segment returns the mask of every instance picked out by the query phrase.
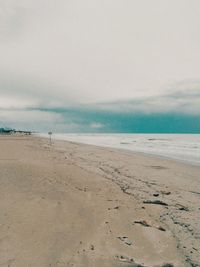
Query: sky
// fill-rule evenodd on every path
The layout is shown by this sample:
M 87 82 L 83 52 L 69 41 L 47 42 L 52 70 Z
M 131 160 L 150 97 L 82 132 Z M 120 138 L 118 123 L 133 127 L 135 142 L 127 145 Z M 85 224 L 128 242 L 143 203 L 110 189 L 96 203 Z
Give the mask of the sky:
M 194 0 L 58 0 L 0 0 L 0 127 L 6 127 L 44 132 L 139 132 L 200 133 L 200 0 Z

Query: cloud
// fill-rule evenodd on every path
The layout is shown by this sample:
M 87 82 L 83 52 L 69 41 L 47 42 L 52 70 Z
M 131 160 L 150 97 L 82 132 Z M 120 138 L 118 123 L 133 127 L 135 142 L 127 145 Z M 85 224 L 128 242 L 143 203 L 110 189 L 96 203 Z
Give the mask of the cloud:
M 97 104 L 97 108 L 104 110 L 109 110 L 115 112 L 130 113 L 130 112 L 146 114 L 159 113 L 164 113 L 195 114 L 200 114 L 200 81 L 186 81 L 183 83 L 177 83 L 179 84 L 174 83 L 172 87 L 168 87 L 169 93 L 152 97 L 147 97 L 128 100 Z
M 63 121 L 62 115 L 54 113 L 48 112 L 42 112 L 38 110 L 31 110 L 31 111 L 24 109 L 21 110 L 17 109 L 18 110 L 12 109 L 8 110 L 4 109 L 5 110 L 0 110 L 0 124 L 3 126 L 9 126 L 13 128 L 20 129 L 38 131 L 38 130 L 42 131 L 48 129 L 59 128 L 58 126 L 63 124 L 64 120 Z
M 104 132 L 127 128 L 126 124 L 131 124 L 130 118 L 133 121 L 141 116 L 148 118 L 155 118 L 161 116 L 165 117 L 168 116 L 195 116 L 196 121 L 196 116 L 200 117 L 200 82 L 195 80 L 196 81 L 185 81 L 165 86 L 168 88 L 168 94 L 159 95 L 155 97 L 147 97 L 130 99 L 126 100 L 91 104 L 76 104 L 66 105 L 54 99 L 46 97 L 42 98 L 42 103 L 38 101 L 34 102 L 32 98 L 28 99 L 23 98 L 1 98 L 0 105 L 0 124 L 17 128 L 29 129 L 33 130 L 46 132 L 50 130 L 56 132 Z M 163 124 L 160 120 L 158 124 Z
M 29 95 L 43 102 L 53 99 L 64 104 L 77 103 L 93 103 L 105 101 L 112 101 L 138 97 L 149 97 L 166 93 L 165 83 L 190 79 L 199 79 L 200 53 L 199 49 L 200 43 L 199 31 L 200 21 L 200 2 L 195 0 L 188 1 L 170 0 L 166 2 L 158 0 L 152 0 L 150 4 L 148 0 L 137 1 L 127 0 L 125 4 L 120 0 L 98 1 L 100 0 L 70 1 L 62 0 L 58 1 L 52 0 L 47 1 L 31 0 L 0 0 L 0 84 L 6 75 L 9 91 L 19 96 L 23 94 Z M 0 90 L 5 90 L 1 86 Z
M 103 1 L 95 0 L 75 1 L 58 0 L 41 1 L 37 0 L 0 0 L 0 123 L 13 125 L 19 127 L 35 129 L 43 131 L 50 130 L 54 127 L 58 131 L 97 131 L 112 130 L 110 121 L 106 120 L 107 113 L 114 113 L 114 120 L 117 120 L 116 114 L 130 116 L 134 114 L 168 114 L 199 115 L 200 99 L 199 93 L 200 87 L 200 37 L 199 33 L 200 21 L 200 2 L 196 0 L 172 0 L 166 1 L 154 0 L 128 1 L 114 0 Z
M 105 127 L 106 126 L 101 123 L 95 122 L 94 122 L 90 124 L 90 127 L 93 129 L 100 129 Z

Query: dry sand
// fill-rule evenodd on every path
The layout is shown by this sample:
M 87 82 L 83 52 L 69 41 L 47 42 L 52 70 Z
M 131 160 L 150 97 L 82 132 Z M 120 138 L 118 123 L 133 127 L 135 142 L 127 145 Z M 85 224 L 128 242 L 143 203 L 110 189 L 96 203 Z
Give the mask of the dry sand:
M 34 137 L 0 136 L 0 266 L 13 267 L 63 267 L 67 266 L 82 267 L 128 267 L 145 266 L 149 267 L 162 266 L 166 263 L 171 264 L 175 267 L 194 266 L 200 266 L 200 168 L 173 161 L 115 150 L 86 145 L 57 141 L 50 145 L 47 139 Z

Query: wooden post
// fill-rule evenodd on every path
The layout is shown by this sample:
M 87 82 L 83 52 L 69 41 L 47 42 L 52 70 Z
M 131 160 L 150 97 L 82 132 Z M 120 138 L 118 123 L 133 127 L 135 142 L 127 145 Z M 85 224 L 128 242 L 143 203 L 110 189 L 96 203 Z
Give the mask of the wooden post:
M 50 140 L 50 146 L 52 143 L 52 138 L 51 140 L 52 132 L 48 132 L 48 133 Z

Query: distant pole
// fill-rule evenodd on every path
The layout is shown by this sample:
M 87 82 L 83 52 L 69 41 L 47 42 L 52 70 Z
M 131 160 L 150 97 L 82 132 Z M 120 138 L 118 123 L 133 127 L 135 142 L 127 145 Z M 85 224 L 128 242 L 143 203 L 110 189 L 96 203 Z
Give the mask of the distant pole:
M 51 146 L 52 142 L 52 137 L 51 139 L 52 135 L 52 132 L 48 132 L 50 143 Z

